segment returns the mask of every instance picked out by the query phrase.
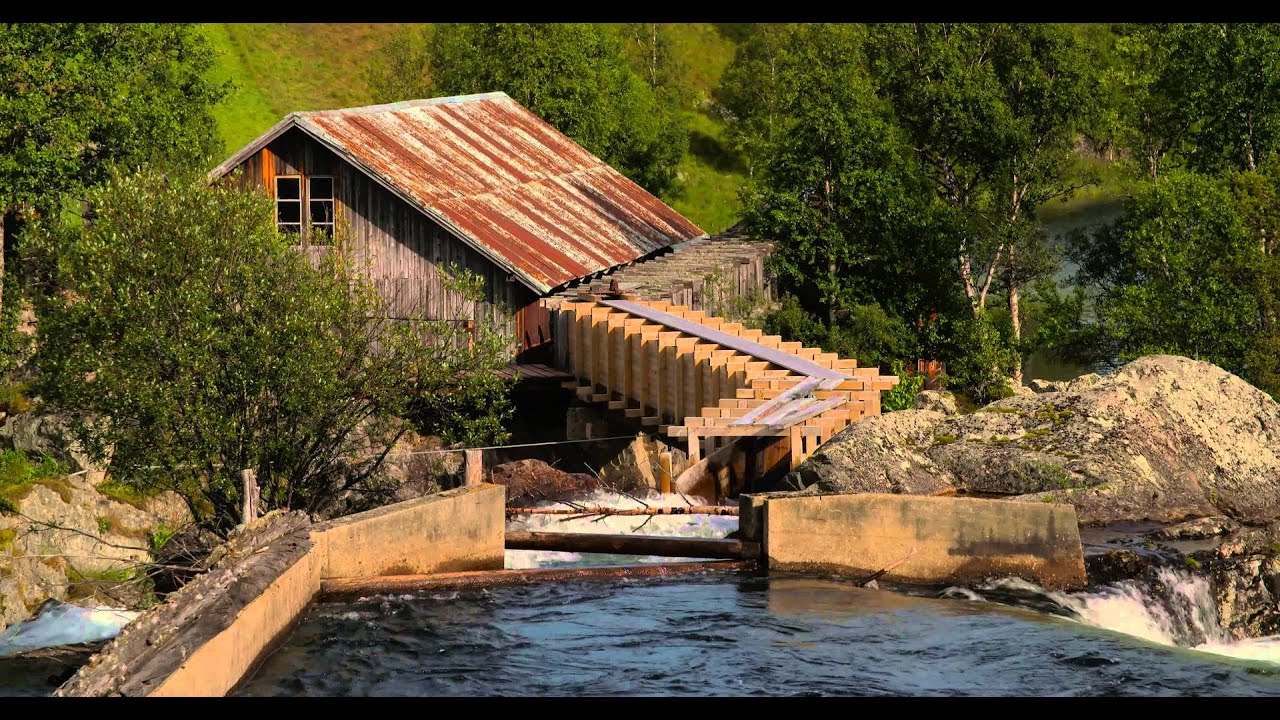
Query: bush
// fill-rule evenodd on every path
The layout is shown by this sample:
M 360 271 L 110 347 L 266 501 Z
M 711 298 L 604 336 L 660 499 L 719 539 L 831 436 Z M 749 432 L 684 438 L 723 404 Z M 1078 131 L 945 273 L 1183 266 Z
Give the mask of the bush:
M 914 408 L 914 398 L 922 390 L 925 380 L 924 376 L 916 374 L 907 375 L 903 361 L 895 361 L 892 365 L 892 371 L 899 379 L 898 385 L 881 395 L 881 409 L 885 412 L 889 412 Z
M 953 324 L 953 352 L 947 366 L 947 383 L 949 388 L 967 394 L 977 403 L 984 404 L 1009 395 L 1008 380 L 1022 360 L 1008 328 L 1001 328 L 989 314 L 983 313 L 977 316 L 963 318 Z
M 891 367 L 895 361 L 901 362 L 913 355 L 913 338 L 909 328 L 898 318 L 888 314 L 877 304 L 855 305 L 848 309 L 837 313 L 837 326 L 829 328 L 804 308 L 798 299 L 791 295 L 786 295 L 771 312 L 765 315 L 763 325 L 766 333 L 779 335 L 788 341 L 798 341 L 807 346 L 816 346 L 844 357 L 856 359 L 861 367 Z
M 264 512 L 279 508 L 320 512 L 341 496 L 372 490 L 386 450 L 410 427 L 404 416 L 416 401 L 430 409 L 449 402 L 472 374 L 490 374 L 509 360 L 511 340 L 484 323 L 473 337 L 460 316 L 392 321 L 384 300 L 346 256 L 341 235 L 315 268 L 275 226 L 271 201 L 263 193 L 144 173 L 114 179 L 88 196 L 94 222 L 77 226 L 55 221 L 34 225 L 28 244 L 32 293 L 38 314 L 37 387 L 43 402 L 70 419 L 73 436 L 93 460 L 106 463 L 114 481 L 144 495 L 170 489 L 184 498 L 200 524 L 221 534 L 240 522 L 241 469 L 255 470 Z M 474 302 L 479 280 L 461 272 L 450 287 L 456 313 Z

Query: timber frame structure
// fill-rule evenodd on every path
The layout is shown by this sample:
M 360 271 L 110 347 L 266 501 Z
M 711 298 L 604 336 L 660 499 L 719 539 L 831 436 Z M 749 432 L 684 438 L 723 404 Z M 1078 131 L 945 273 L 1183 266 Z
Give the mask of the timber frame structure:
M 578 298 L 545 298 L 557 342 L 559 362 L 575 379 L 565 383 L 583 401 L 600 403 L 672 438 L 686 438 L 690 465 L 701 460 L 706 440 L 708 454 L 744 438 L 766 438 L 763 463 L 766 468 L 783 463 L 788 470 L 795 468 L 831 437 L 856 420 L 880 413 L 880 392 L 896 386 L 898 377 L 881 375 L 877 368 L 857 368 L 857 361 L 768 335 L 735 322 L 660 300 L 640 300 L 624 295 L 595 295 L 585 291 Z

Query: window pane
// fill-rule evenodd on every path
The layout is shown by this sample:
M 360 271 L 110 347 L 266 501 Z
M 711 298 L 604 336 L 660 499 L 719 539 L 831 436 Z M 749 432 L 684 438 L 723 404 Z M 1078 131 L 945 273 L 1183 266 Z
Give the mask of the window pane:
M 313 200 L 326 199 L 333 199 L 333 179 L 330 177 L 317 176 L 308 179 L 309 185 L 309 198 Z
M 277 222 L 282 223 L 301 223 L 301 218 L 300 213 L 302 205 L 298 202 L 277 202 Z
M 280 224 L 279 228 L 282 232 L 296 234 L 301 234 L 301 224 Z
M 314 224 L 329 224 L 333 222 L 333 201 L 320 201 L 312 200 L 310 203 L 310 221 Z
M 300 191 L 301 189 L 300 178 L 296 177 L 278 177 L 276 180 L 277 199 L 300 199 Z

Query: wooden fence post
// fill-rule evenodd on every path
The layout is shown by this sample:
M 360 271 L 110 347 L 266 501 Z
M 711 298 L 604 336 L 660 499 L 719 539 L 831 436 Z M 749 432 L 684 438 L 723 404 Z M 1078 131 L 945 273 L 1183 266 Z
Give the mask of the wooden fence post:
M 484 480 L 483 457 L 483 451 L 478 449 L 467 449 L 465 452 L 465 486 L 481 485 Z
M 256 472 L 251 469 L 243 469 L 241 473 L 243 482 L 242 521 L 246 526 L 254 522 L 258 517 L 259 513 L 260 491 L 256 481 Z

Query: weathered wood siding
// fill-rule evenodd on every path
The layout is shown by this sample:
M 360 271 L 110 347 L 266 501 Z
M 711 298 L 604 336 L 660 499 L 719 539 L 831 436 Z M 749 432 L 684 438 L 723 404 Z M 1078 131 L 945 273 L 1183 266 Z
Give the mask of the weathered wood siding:
M 500 324 L 515 334 L 518 310 L 537 302 L 538 295 L 422 213 L 296 128 L 280 136 L 261 151 L 247 158 L 237 170 L 241 185 L 266 187 L 268 194 L 274 194 L 274 178 L 280 175 L 333 175 L 335 182 L 337 224 L 345 228 L 352 254 L 389 303 L 391 317 L 406 317 L 420 304 L 429 318 L 467 317 L 478 323 Z M 471 303 L 445 291 L 443 274 L 452 262 L 481 276 L 486 284 L 483 302 Z

